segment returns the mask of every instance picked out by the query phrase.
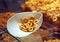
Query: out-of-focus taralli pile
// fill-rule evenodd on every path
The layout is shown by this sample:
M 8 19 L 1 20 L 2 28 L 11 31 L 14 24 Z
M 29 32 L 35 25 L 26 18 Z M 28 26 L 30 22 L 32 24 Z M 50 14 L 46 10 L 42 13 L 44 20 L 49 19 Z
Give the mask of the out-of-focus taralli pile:
M 46 11 L 51 11 L 56 10 L 60 10 L 60 0 L 29 0 L 25 2 L 26 6 L 30 8 L 31 8 L 32 11 L 36 10 L 39 11 L 43 11 L 41 12 Z
M 0 13 L 0 27 L 6 28 L 7 26 L 7 20 L 16 13 L 14 12 L 3 12 L 5 13 Z M 15 40 L 14 38 L 7 33 L 5 33 L 1 35 L 2 40 L 1 38 L 0 41 L 1 42 L 11 42 Z
M 38 11 L 46 14 L 44 16 L 46 16 L 47 18 L 50 18 L 54 22 L 58 21 L 58 17 L 60 17 L 60 12 L 59 12 L 60 11 L 60 0 L 27 0 L 25 3 L 25 4 L 22 4 L 21 6 L 24 11 L 25 7 L 29 8 L 31 11 Z M 59 12 L 58 14 L 57 12 Z M 53 14 L 54 12 L 55 14 Z M 56 13 L 55 12 L 56 12 Z M 50 14 L 51 13 L 51 14 Z
M 6 27 L 7 23 L 7 20 L 16 13 L 12 12 L 6 12 L 4 13 L 0 13 L 0 26 L 6 28 L 7 26 Z
M 44 42 L 60 42 L 60 40 L 58 39 L 54 39 L 56 40 L 46 40 L 48 41 L 44 40 Z

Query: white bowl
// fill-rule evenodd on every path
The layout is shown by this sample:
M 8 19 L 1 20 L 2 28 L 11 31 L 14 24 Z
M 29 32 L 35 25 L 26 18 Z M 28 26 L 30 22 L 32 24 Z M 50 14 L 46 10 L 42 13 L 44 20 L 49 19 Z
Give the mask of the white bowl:
M 41 17 L 43 17 L 41 13 L 39 12 L 23 12 L 21 13 L 17 13 L 13 16 L 7 21 L 7 29 L 10 34 L 16 37 L 24 37 L 29 35 L 39 29 L 39 28 L 42 24 L 43 18 Z M 25 17 L 29 18 L 30 16 L 34 16 L 39 19 L 39 24 L 38 22 L 37 26 L 34 31 L 30 32 L 25 32 L 19 29 L 21 28 L 19 26 L 21 22 L 21 18 Z

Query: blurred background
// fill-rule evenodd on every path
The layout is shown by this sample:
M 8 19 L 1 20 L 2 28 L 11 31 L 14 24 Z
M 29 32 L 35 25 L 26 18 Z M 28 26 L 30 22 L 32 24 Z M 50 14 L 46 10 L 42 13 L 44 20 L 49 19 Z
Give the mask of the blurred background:
M 21 42 L 19 41 L 24 42 L 38 42 L 36 41 L 41 42 L 39 41 L 43 42 L 45 40 L 49 40 L 47 41 L 52 40 L 58 39 L 59 42 L 60 42 L 59 39 L 60 41 L 60 0 L 37 0 L 39 1 L 35 0 L 0 0 L 0 42 Z M 34 33 L 24 38 L 16 38 L 9 34 L 6 28 L 8 27 L 6 27 L 7 25 L 7 20 L 16 13 L 30 11 L 34 11 L 34 10 L 42 13 L 43 15 L 43 21 L 42 25 L 39 30 L 38 30 Z M 37 7 L 36 5 L 37 3 Z M 50 8 L 50 6 L 51 6 L 51 7 Z

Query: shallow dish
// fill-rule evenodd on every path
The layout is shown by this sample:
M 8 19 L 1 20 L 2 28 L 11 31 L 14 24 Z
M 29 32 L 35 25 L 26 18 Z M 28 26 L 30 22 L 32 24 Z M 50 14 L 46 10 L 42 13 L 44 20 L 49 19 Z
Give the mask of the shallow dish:
M 42 24 L 43 18 L 42 14 L 39 12 L 23 12 L 21 13 L 17 13 L 13 16 L 7 21 L 7 29 L 10 34 L 16 37 L 24 37 L 29 35 L 39 29 L 39 28 Z M 21 30 L 19 26 L 21 22 L 21 18 L 25 17 L 29 18 L 31 16 L 35 16 L 39 21 L 39 22 L 36 27 L 34 31 L 30 32 L 25 32 Z

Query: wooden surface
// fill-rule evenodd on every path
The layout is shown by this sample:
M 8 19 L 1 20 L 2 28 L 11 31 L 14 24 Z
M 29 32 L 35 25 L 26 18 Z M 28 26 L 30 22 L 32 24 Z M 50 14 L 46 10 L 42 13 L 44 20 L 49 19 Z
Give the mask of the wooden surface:
M 21 40 L 21 42 L 42 42 L 42 39 L 38 31 L 40 30 L 37 31 L 30 35 L 26 37 L 21 38 L 17 38 Z
M 38 29 L 40 30 L 38 30 L 32 34 L 26 37 L 21 38 L 17 38 L 21 40 L 21 42 L 43 42 L 43 38 L 46 37 L 46 39 L 50 39 L 51 37 L 52 36 L 48 34 L 51 34 L 46 30 Z

